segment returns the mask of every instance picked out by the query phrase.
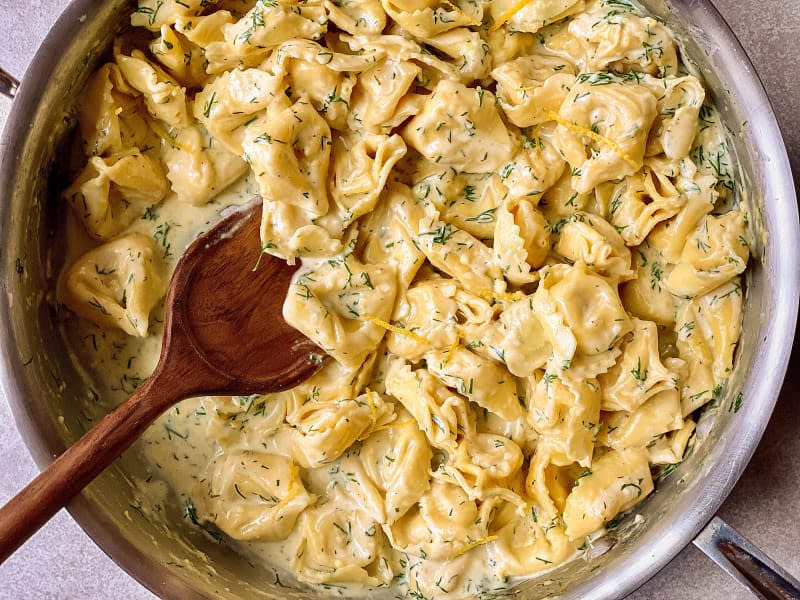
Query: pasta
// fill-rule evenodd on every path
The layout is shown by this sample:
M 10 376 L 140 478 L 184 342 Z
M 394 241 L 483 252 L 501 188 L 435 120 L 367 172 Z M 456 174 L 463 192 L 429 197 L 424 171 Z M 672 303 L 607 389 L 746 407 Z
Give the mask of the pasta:
M 742 312 L 742 278 L 750 253 L 747 216 L 736 204 L 735 166 L 719 117 L 665 25 L 626 0 L 139 0 L 130 32 L 118 38 L 112 58 L 88 81 L 78 123 L 87 161 L 64 193 L 68 245 L 58 300 L 81 318 L 79 338 L 122 393 L 148 374 L 161 333 L 159 302 L 182 248 L 214 222 L 223 206 L 262 196 L 261 250 L 300 265 L 284 303 L 284 318 L 332 357 L 309 381 L 278 394 L 188 400 L 148 432 L 145 451 L 155 477 L 168 481 L 194 524 L 236 541 L 302 585 L 386 587 L 427 599 L 471 598 L 567 561 L 654 490 L 654 474 L 682 460 L 692 442 L 698 410 L 718 397 L 733 368 Z M 187 463 L 179 468 L 158 457 L 175 443 L 184 443 Z

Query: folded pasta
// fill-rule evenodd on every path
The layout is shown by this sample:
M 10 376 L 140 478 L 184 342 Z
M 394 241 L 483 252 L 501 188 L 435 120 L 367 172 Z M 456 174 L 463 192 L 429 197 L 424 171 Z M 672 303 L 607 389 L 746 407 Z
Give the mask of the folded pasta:
M 694 442 L 699 410 L 722 395 L 736 362 L 747 263 L 755 242 L 739 198 L 736 158 L 702 80 L 687 64 L 669 28 L 628 0 L 243 0 L 139 0 L 131 32 L 118 39 L 113 55 L 90 79 L 77 117 L 86 159 L 61 197 L 69 208 L 67 261 L 58 300 L 81 318 L 76 344 L 91 345 L 110 387 L 146 378 L 159 342 L 158 303 L 182 249 L 216 220 L 222 207 L 262 197 L 261 251 L 300 264 L 283 304 L 283 317 L 332 358 L 306 382 L 277 394 L 193 399 L 167 414 L 147 434 L 148 469 L 184 504 L 187 519 L 288 581 L 345 596 L 390 586 L 398 597 L 450 600 L 493 594 L 514 577 L 528 577 L 578 556 L 619 517 L 652 494 L 657 472 L 681 461 Z

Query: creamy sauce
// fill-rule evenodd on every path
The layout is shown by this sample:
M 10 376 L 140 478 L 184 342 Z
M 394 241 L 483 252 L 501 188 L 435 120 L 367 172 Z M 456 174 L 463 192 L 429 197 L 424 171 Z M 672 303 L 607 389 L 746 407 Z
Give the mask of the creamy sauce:
M 601 528 L 653 492 L 652 472 L 680 461 L 694 431 L 696 411 L 719 394 L 730 369 L 741 309 L 740 275 L 748 258 L 745 217 L 736 210 L 735 168 L 716 110 L 704 100 L 702 84 L 681 66 L 670 33 L 656 20 L 629 15 L 635 9 L 624 0 L 490 3 L 445 3 L 427 16 L 393 7 L 390 17 L 436 49 L 436 54 L 407 37 L 380 35 L 384 27 L 306 2 L 284 15 L 280 4 L 261 0 L 247 13 L 198 16 L 187 3 L 142 0 L 133 23 L 162 35 L 148 48 L 177 79 L 156 69 L 144 53 L 121 46 L 91 85 L 101 118 L 81 125 L 94 157 L 65 197 L 74 209 L 67 218 L 67 269 L 60 296 L 80 315 L 128 332 L 71 318 L 63 324 L 77 364 L 89 383 L 83 415 L 86 426 L 134 392 L 157 364 L 163 332 L 163 304 L 136 309 L 127 285 L 158 289 L 157 263 L 169 274 L 186 247 L 219 219 L 220 212 L 260 194 L 265 198 L 262 251 L 302 263 L 284 305 L 284 318 L 335 358 L 306 383 L 277 395 L 192 398 L 165 412 L 136 445 L 149 473 L 137 486 L 151 504 L 175 503 L 191 523 L 234 547 L 247 560 L 274 568 L 276 585 L 308 585 L 339 596 L 489 599 L 524 578 L 602 551 Z M 342 28 L 375 28 L 376 37 L 348 37 L 349 53 L 318 45 L 329 18 Z M 270 54 L 264 10 L 299 29 Z M 93 171 L 123 170 L 111 201 Z M 197 184 L 209 163 L 215 174 L 201 192 L 212 201 L 195 207 Z M 204 39 L 201 19 L 212 19 L 226 39 Z M 109 291 L 107 299 L 83 287 L 87 274 Z M 130 139 L 112 136 L 117 116 Z M 114 324 L 108 302 L 126 309 Z M 130 223 L 137 201 L 148 205 Z M 117 268 L 131 270 L 125 282 Z
M 153 519 L 161 518 L 147 507 L 172 503 L 185 508 L 186 519 L 196 519 L 193 496 L 209 493 L 198 484 L 209 474 L 209 465 L 224 451 L 210 430 L 209 415 L 217 408 L 213 399 L 199 397 L 182 401 L 162 415 L 143 435 L 131 451 L 139 453 L 147 466 L 148 476 L 136 482 L 142 504 L 137 508 Z M 73 351 L 73 362 L 87 382 L 87 400 L 81 411 L 83 425 L 89 427 L 130 396 L 155 368 L 160 354 L 163 331 L 163 304 L 155 308 L 149 335 L 145 338 L 131 337 L 119 331 L 101 328 L 85 320 L 69 319 L 63 323 L 64 336 Z M 245 204 L 258 192 L 249 173 L 204 207 L 188 205 L 173 195 L 130 226 L 130 230 L 150 235 L 165 231 L 159 238 L 167 269 L 171 273 L 183 252 L 195 239 L 219 220 L 226 207 Z M 228 539 L 227 543 L 238 550 L 244 558 L 273 566 L 278 581 L 295 582 L 291 565 L 298 542 L 298 532 L 294 530 L 287 540 L 265 543 L 249 543 Z M 323 590 L 339 596 L 367 595 L 374 597 L 391 593 L 384 589 L 354 584 L 320 585 Z M 323 496 L 328 480 L 328 468 L 307 471 L 305 481 L 310 489 Z M 85 249 L 82 243 L 73 239 L 69 246 L 72 257 Z M 189 548 L 194 556 L 214 572 L 205 555 Z M 224 535 L 212 528 L 212 538 Z M 130 520 L 134 517 L 126 510 L 126 517 Z

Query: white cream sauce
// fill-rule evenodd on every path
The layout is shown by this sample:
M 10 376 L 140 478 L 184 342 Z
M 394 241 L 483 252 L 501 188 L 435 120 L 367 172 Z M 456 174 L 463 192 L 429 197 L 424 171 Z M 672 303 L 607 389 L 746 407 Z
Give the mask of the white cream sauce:
M 199 397 L 182 401 L 162 415 L 144 434 L 131 451 L 139 453 L 147 466 L 148 478 L 135 482 L 141 500 L 154 506 L 168 501 L 182 508 L 187 519 L 194 520 L 197 494 L 207 494 L 202 485 L 213 468 L 213 461 L 224 452 L 214 435 L 211 416 L 216 406 L 214 399 Z M 64 336 L 73 351 L 72 361 L 87 382 L 87 400 L 81 410 L 83 424 L 87 429 L 127 398 L 146 380 L 157 364 L 161 349 L 164 308 L 162 304 L 152 312 L 150 335 L 144 338 L 132 337 L 118 330 L 103 329 L 85 320 L 70 318 L 63 323 Z M 249 202 L 257 192 L 251 174 L 247 175 L 205 206 L 195 206 L 180 202 L 174 194 L 132 224 L 128 231 L 153 235 L 159 240 L 163 259 L 169 273 L 173 272 L 179 258 L 192 241 L 219 221 L 221 213 L 228 207 Z M 291 563 L 299 540 L 296 528 L 288 539 L 276 542 L 249 543 L 227 538 L 227 543 L 249 560 L 272 566 L 279 580 L 298 586 L 292 575 Z M 362 596 L 374 597 L 378 594 L 393 594 L 387 590 L 352 584 L 323 584 L 316 587 L 339 596 Z M 70 236 L 68 260 L 91 246 L 79 224 L 72 222 L 72 213 L 67 214 L 67 231 Z M 322 496 L 329 481 L 328 468 L 305 470 L 304 483 L 308 490 Z M 146 505 L 141 510 L 156 516 Z

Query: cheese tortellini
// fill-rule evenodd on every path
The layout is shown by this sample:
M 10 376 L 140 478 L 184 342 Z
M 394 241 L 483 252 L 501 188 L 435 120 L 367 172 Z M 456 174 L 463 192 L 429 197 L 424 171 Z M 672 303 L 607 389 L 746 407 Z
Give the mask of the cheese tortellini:
M 158 342 L 158 304 L 182 248 L 213 223 L 221 209 L 259 194 L 262 199 L 261 251 L 300 265 L 283 304 L 283 317 L 331 358 L 301 386 L 264 396 L 199 398 L 167 413 L 148 453 L 182 442 L 195 444 L 186 476 L 179 476 L 154 459 L 155 468 L 187 502 L 186 516 L 209 533 L 246 543 L 248 557 L 264 556 L 312 586 L 399 586 L 398 596 L 456 600 L 496 589 L 509 577 L 529 576 L 568 560 L 653 491 L 658 471 L 681 461 L 692 444 L 698 409 L 719 397 L 733 368 L 742 312 L 742 276 L 752 251 L 747 214 L 738 207 L 736 165 L 719 116 L 667 27 L 626 0 L 201 0 L 140 0 L 131 22 L 138 31 L 118 38 L 111 61 L 91 76 L 77 120 L 87 160 L 65 192 L 70 240 L 58 296 L 63 304 L 93 325 Z M 147 368 L 132 358 L 125 369 Z
M 152 238 L 136 233 L 132 233 L 99 246 L 83 255 L 65 271 L 60 288 L 60 299 L 64 304 L 83 318 L 105 328 L 118 327 L 130 335 L 142 337 L 147 335 L 150 313 L 162 295 L 165 284 L 163 265 Z
M 300 477 L 298 466 L 286 458 L 274 455 L 255 453 L 231 453 L 226 455 L 216 467 L 211 485 L 214 494 L 201 509 L 201 518 L 212 523 L 228 534 L 244 539 L 283 540 L 290 534 L 299 515 L 315 501 L 315 496 L 306 492 Z

